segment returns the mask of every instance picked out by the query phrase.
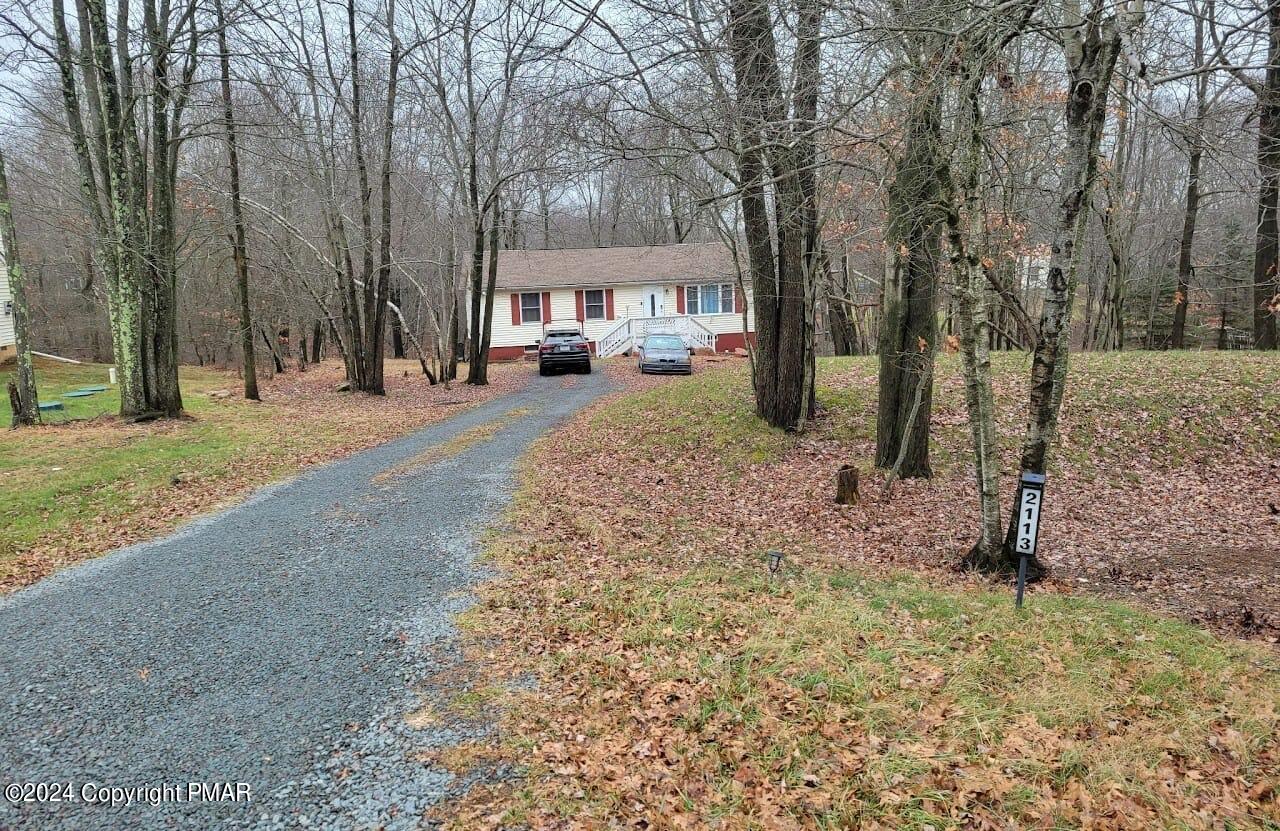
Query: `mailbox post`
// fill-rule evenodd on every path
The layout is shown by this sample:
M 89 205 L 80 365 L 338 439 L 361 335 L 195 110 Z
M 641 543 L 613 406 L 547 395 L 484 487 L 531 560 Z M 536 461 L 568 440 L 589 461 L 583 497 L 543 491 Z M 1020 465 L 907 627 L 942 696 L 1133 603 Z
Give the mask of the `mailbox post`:
M 1020 609 L 1023 604 L 1028 559 L 1036 553 L 1039 524 L 1045 478 L 1043 474 L 1024 471 L 1021 475 L 1018 496 L 1018 521 L 1015 548 L 1019 556 L 1015 606 Z

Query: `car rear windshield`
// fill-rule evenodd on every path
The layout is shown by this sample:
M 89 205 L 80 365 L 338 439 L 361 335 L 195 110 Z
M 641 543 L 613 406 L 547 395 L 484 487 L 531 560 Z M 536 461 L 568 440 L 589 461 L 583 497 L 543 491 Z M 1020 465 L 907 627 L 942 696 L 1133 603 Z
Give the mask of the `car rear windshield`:
M 583 342 L 584 340 L 582 335 L 574 333 L 566 333 L 564 334 L 552 334 L 547 336 L 545 343 L 552 344 Z
M 663 337 L 650 337 L 645 340 L 645 349 L 679 350 L 683 350 L 685 347 L 681 338 L 673 336 L 667 336 Z

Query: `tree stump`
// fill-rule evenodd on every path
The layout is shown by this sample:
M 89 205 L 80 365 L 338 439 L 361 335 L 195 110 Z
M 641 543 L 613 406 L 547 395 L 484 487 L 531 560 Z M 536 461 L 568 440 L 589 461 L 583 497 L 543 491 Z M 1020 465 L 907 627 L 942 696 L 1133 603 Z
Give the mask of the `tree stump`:
M 7 385 L 7 389 L 10 405 L 12 417 L 12 427 L 16 427 L 23 422 L 20 415 L 23 411 L 23 408 L 21 399 L 16 382 L 10 380 Z
M 856 505 L 859 501 L 859 476 L 858 469 L 852 465 L 844 465 L 837 471 L 836 482 L 836 492 L 835 503 L 843 505 Z

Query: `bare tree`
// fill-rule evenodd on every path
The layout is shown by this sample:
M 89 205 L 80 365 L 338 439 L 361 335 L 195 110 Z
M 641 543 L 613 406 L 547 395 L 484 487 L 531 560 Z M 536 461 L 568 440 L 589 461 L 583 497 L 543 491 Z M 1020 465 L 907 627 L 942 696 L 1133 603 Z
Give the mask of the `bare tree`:
M 1257 164 L 1258 186 L 1255 248 L 1253 266 L 1253 319 L 1254 343 L 1257 349 L 1271 350 L 1279 348 L 1276 318 L 1280 312 L 1273 305 L 1280 306 L 1276 299 L 1280 294 L 1280 2 L 1266 0 L 1264 16 L 1267 47 L 1264 72 L 1261 80 L 1231 60 L 1225 37 L 1221 36 L 1216 25 L 1215 3 L 1210 3 L 1207 17 L 1218 56 L 1226 68 L 1255 97 L 1257 122 Z
M 175 4 L 144 0 L 142 32 L 132 30 L 128 4 L 121 5 L 114 25 L 119 38 L 113 43 L 103 0 L 76 0 L 76 17 L 80 42 L 78 51 L 71 45 L 63 0 L 53 0 L 53 20 L 56 57 L 67 124 L 80 172 L 82 194 L 99 242 L 99 268 L 106 274 L 113 343 L 120 376 L 122 415 L 135 416 L 152 411 L 175 416 L 183 409 L 177 376 L 175 190 L 183 116 L 197 65 L 197 7 L 194 1 Z M 140 59 L 132 54 L 135 39 L 145 44 Z
M 1020 460 L 1021 470 L 1044 474 L 1061 406 L 1068 365 L 1069 333 L 1079 256 L 1078 247 L 1089 198 L 1096 177 L 1100 143 L 1106 120 L 1108 97 L 1117 60 L 1145 16 L 1144 0 L 1127 0 L 1118 6 L 1099 0 L 1082 9 L 1078 0 L 1067 0 L 1061 34 L 1067 73 L 1067 93 L 1064 111 L 1066 143 L 1059 187 L 1057 212 L 1053 222 L 1045 294 L 1032 361 L 1027 422 Z M 982 558 L 972 563 L 983 568 L 1013 569 L 1018 565 L 1014 547 L 1019 521 L 1018 505 L 1012 506 L 1001 559 L 994 563 Z M 1044 573 L 1043 565 L 1035 558 L 1028 565 L 1028 579 L 1036 579 Z
M 1002 49 L 1021 33 L 1038 6 L 1038 0 L 1027 0 L 1020 4 L 1002 4 L 993 9 L 975 10 L 974 19 L 965 20 L 964 35 L 955 40 L 950 65 L 956 68 L 955 148 L 951 162 L 942 166 L 940 180 L 953 274 L 966 400 L 974 454 L 974 470 L 980 511 L 979 536 L 966 558 L 969 563 L 990 570 L 1002 561 L 1001 511 L 999 498 L 1000 464 L 997 424 L 991 374 L 991 324 L 987 302 L 989 275 L 995 263 L 986 247 L 991 235 L 987 227 L 987 201 L 991 166 L 985 137 L 987 126 L 983 103 L 984 83 L 991 75 Z
M 13 425 L 34 425 L 40 421 L 37 389 L 31 351 L 28 305 L 26 295 L 26 280 L 18 245 L 4 155 L 0 152 L 0 243 L 3 247 L 4 260 L 12 299 L 17 367 L 16 379 L 8 383 Z
M 230 183 L 231 207 L 233 230 L 230 236 L 234 262 L 239 309 L 242 366 L 245 399 L 260 400 L 253 342 L 253 322 L 250 304 L 249 273 L 245 226 L 241 201 L 240 167 L 230 77 L 230 58 L 227 43 L 227 20 L 221 0 L 215 0 L 218 36 L 220 83 L 224 106 L 223 115 Z
M 940 246 L 942 216 L 939 192 L 942 79 L 936 68 L 939 47 L 926 48 L 910 72 L 911 82 L 901 155 L 894 162 L 893 181 L 888 194 L 889 216 L 885 236 L 885 263 L 879 330 L 879 375 L 875 465 L 893 469 L 893 477 L 926 478 L 933 474 L 928 460 L 934 353 L 936 349 L 938 272 L 942 257 Z
M 813 327 L 815 271 L 819 263 L 815 131 L 817 115 L 823 4 L 818 0 L 804 0 L 796 4 L 796 52 L 790 108 L 777 57 L 772 16 L 767 0 L 732 0 L 729 7 L 729 42 L 736 82 L 738 174 L 745 236 L 755 305 L 756 341 L 753 376 L 758 413 L 772 426 L 800 430 L 813 411 L 814 381 Z M 765 185 L 772 184 L 774 216 L 772 227 L 768 218 Z

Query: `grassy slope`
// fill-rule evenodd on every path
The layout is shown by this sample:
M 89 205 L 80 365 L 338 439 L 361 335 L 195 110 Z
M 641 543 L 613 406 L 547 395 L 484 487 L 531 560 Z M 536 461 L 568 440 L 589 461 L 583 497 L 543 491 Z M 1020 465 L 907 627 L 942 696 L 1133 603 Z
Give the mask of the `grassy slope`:
M 383 400 L 332 394 L 333 368 L 310 371 L 297 389 L 282 391 L 272 384 L 265 385 L 263 403 L 248 402 L 236 396 L 215 400 L 208 393 L 221 390 L 237 391 L 239 380 L 229 373 L 185 367 L 179 373 L 188 419 L 127 426 L 111 418 L 67 423 L 63 414 L 45 414 L 48 426 L 0 433 L 0 588 L 24 584 L 63 564 L 159 533 L 262 484 L 282 478 L 307 465 L 366 447 L 458 410 L 434 405 L 436 398 L 479 400 L 490 393 L 456 388 L 451 392 L 430 388 L 416 375 L 403 379 L 388 369 L 389 396 Z M 43 401 L 81 385 L 106 382 L 106 367 L 41 361 L 37 368 Z M 118 410 L 118 393 L 112 390 L 86 398 L 69 400 L 67 417 L 91 419 Z M 507 370 L 495 372 L 498 392 Z
M 78 419 L 85 419 L 116 412 L 119 407 L 118 388 L 109 384 L 108 366 L 95 364 L 72 364 L 37 358 L 36 365 L 39 399 L 42 404 L 62 400 L 64 410 L 42 413 L 42 420 L 50 425 Z M 191 369 L 184 371 L 183 381 L 185 385 L 205 382 L 226 384 L 226 375 Z M 108 386 L 107 390 L 87 397 L 60 399 L 61 394 L 89 385 L 96 386 Z M 13 414 L 5 395 L 0 402 L 0 424 L 8 426 Z M 12 375 L 13 364 L 8 364 L 0 373 L 0 385 L 7 384 Z
M 1219 638 L 1185 624 L 1090 598 L 1037 594 L 1022 615 L 1012 612 L 1008 590 L 973 581 L 850 569 L 846 563 L 807 556 L 776 580 L 765 575 L 761 551 L 775 540 L 719 516 L 779 460 L 816 440 L 779 435 L 756 422 L 742 371 L 702 374 L 614 402 L 543 443 L 527 467 L 527 485 L 512 518 L 520 533 L 499 538 L 493 551 L 509 574 L 464 621 L 489 649 L 495 635 L 509 644 L 508 671 L 536 673 L 539 690 L 511 695 L 504 753 L 527 766 L 527 777 L 517 788 L 473 791 L 454 824 L 462 829 L 496 816 L 538 827 L 596 827 L 644 820 L 654 827 L 936 829 L 956 827 L 1280 828 L 1275 792 L 1280 772 L 1280 660 L 1273 651 Z M 1280 368 L 1259 356 L 1084 356 L 1077 362 L 1069 428 L 1090 444 L 1063 462 L 1095 476 L 1123 474 L 1105 463 L 1145 451 L 1161 465 L 1224 453 L 1224 448 L 1273 449 L 1279 439 L 1264 423 L 1276 402 Z M 859 446 L 871 438 L 875 368 L 866 360 L 825 361 L 820 371 L 830 433 Z M 953 360 L 940 371 L 936 463 L 962 474 L 966 432 Z M 1002 356 L 998 363 L 1001 396 L 1017 397 L 1022 361 Z M 806 544 L 782 535 L 790 553 Z
M 1197 460 L 1221 460 L 1229 448 L 1280 455 L 1280 361 L 1267 354 L 1251 352 L 1090 353 L 1073 355 L 1064 412 L 1063 434 L 1055 449 L 1054 464 L 1108 476 L 1107 466 L 1123 464 L 1133 458 L 1137 444 L 1146 459 L 1164 465 L 1178 465 Z M 830 412 L 839 436 L 852 440 L 874 441 L 876 394 L 874 359 L 842 358 L 822 360 L 819 375 L 819 400 Z M 936 465 L 945 472 L 968 464 L 967 444 L 969 440 L 958 355 L 939 358 L 931 450 Z M 1020 353 L 998 353 L 993 356 L 994 386 L 1000 418 L 1002 447 L 1008 455 L 1016 451 L 1025 422 L 1025 386 L 1030 357 Z
M 0 574 L 7 560 L 53 529 L 65 528 L 72 534 L 76 525 L 100 517 L 109 520 L 125 512 L 138 495 L 170 483 L 174 476 L 189 472 L 194 465 L 215 470 L 243 450 L 255 449 L 263 436 L 262 410 L 239 402 L 213 403 L 204 393 L 226 387 L 235 380 L 222 373 L 183 368 L 182 381 L 187 407 L 197 420 L 178 429 L 135 429 L 73 425 L 66 428 L 12 431 L 2 435 L 6 451 L 0 459 L 0 512 L 4 519 L 0 540 Z M 85 385 L 106 382 L 106 366 L 41 362 L 38 368 L 41 401 L 54 400 L 59 393 Z M 66 412 L 43 414 L 45 423 L 52 425 L 114 413 L 119 407 L 118 391 L 112 388 L 87 398 L 65 400 Z M 0 410 L 0 419 L 11 416 L 6 403 Z
M 1097 475 L 1115 474 L 1107 467 L 1127 464 L 1139 449 L 1144 459 L 1163 465 L 1220 461 L 1233 450 L 1280 457 L 1280 362 L 1268 355 L 1246 352 L 1081 354 L 1073 357 L 1064 411 L 1063 435 L 1055 448 L 1053 463 Z M 732 464 L 746 456 L 761 462 L 779 455 L 796 440 L 761 429 L 754 417 L 743 368 L 698 375 L 696 382 L 670 385 L 632 397 L 597 417 L 597 424 L 608 418 L 624 429 L 643 429 L 645 421 L 663 424 L 653 442 L 669 447 L 698 443 L 729 449 Z M 832 438 L 853 446 L 875 442 L 876 368 L 875 358 L 825 358 L 819 362 L 818 400 Z M 941 356 L 938 361 L 930 452 L 936 472 L 968 474 L 968 431 L 958 356 Z M 1024 425 L 1025 385 L 1029 359 L 1019 352 L 993 355 L 994 384 L 999 412 L 1001 446 L 1008 459 L 1016 453 Z

